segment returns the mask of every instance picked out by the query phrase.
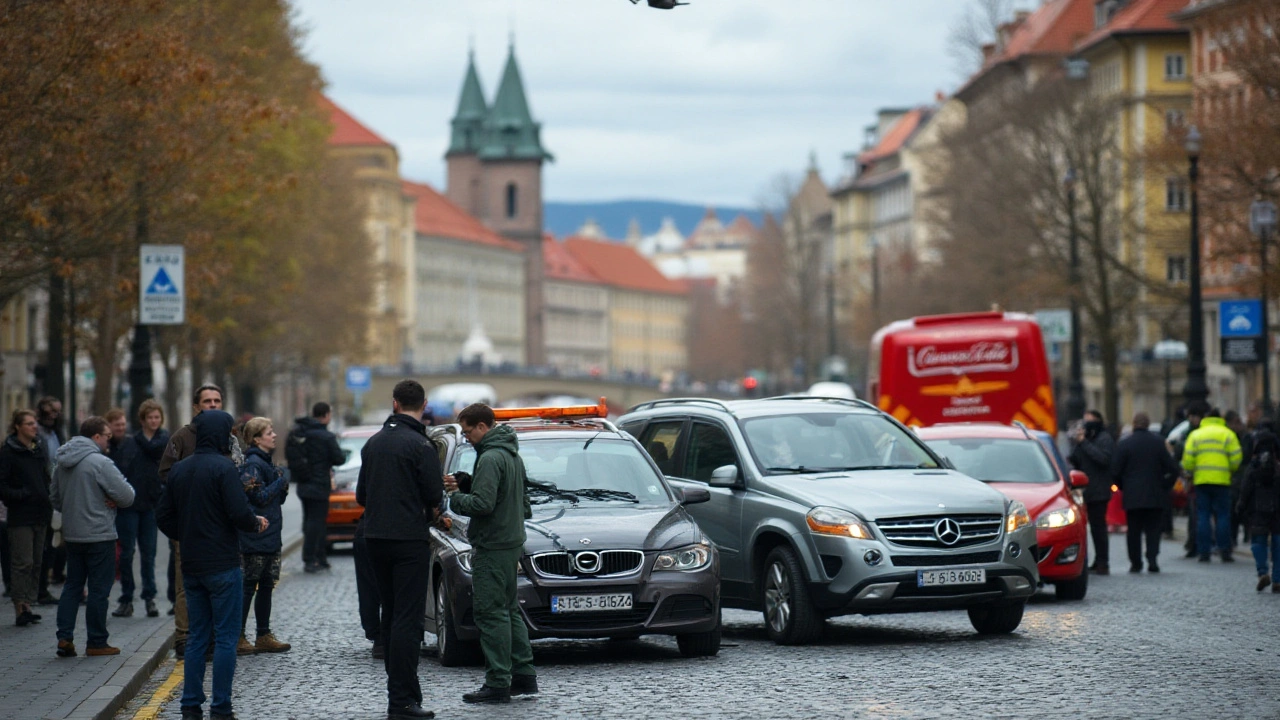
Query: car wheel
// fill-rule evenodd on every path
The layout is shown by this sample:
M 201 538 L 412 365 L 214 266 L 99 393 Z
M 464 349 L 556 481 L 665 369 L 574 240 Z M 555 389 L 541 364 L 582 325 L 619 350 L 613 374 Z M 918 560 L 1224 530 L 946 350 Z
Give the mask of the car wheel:
M 1079 577 L 1075 579 L 1056 583 L 1055 588 L 1056 597 L 1060 600 L 1083 600 L 1087 594 L 1089 572 L 1083 570 Z
M 718 618 L 716 627 L 712 631 L 676 635 L 677 644 L 680 652 L 685 658 L 702 657 L 709 657 L 717 655 L 721 645 L 722 625 Z
M 451 607 L 447 601 L 448 594 L 443 580 L 436 583 L 434 600 L 435 608 L 437 647 L 437 658 L 443 667 L 462 667 L 476 664 L 480 655 L 478 642 L 459 639 L 457 635 Z
M 1024 611 L 1025 601 L 1009 604 L 987 605 L 968 608 L 968 614 L 971 622 L 976 631 L 981 634 L 1007 634 L 1015 630 L 1020 624 Z
M 786 645 L 804 644 L 816 639 L 822 630 L 823 619 L 810 602 L 802 568 L 792 549 L 781 545 L 769 553 L 764 564 L 764 574 L 761 580 L 764 605 L 764 617 L 768 635 L 776 643 Z

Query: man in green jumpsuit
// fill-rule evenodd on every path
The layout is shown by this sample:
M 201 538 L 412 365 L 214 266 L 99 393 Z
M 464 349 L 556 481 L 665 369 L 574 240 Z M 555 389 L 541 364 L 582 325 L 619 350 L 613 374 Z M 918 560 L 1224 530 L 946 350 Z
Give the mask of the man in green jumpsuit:
M 506 703 L 515 695 L 538 693 L 537 681 L 527 629 L 517 603 L 517 568 L 526 538 L 524 520 L 532 516 L 525 490 L 525 473 L 515 432 L 506 425 L 496 426 L 493 410 L 486 405 L 477 403 L 467 407 L 458 416 L 464 438 L 475 447 L 477 454 L 470 493 L 460 492 L 452 475 L 444 478 L 450 509 L 457 514 L 470 517 L 468 539 L 472 547 L 473 611 L 486 663 L 485 683 L 479 690 L 462 696 L 469 703 Z

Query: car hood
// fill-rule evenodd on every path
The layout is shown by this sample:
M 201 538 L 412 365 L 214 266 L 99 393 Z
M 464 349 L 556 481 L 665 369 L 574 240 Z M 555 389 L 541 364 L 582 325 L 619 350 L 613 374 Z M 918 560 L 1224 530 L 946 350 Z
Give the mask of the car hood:
M 692 544 L 702 540 L 703 534 L 681 505 L 642 505 L 599 503 L 577 505 L 555 504 L 534 506 L 532 518 L 525 521 L 527 538 L 524 548 L 527 554 L 556 551 L 624 549 L 657 550 Z M 453 536 L 464 539 L 468 519 L 455 517 L 453 521 Z
M 985 484 L 955 471 L 945 470 L 914 471 L 910 470 L 861 471 L 775 477 L 767 479 L 770 485 L 800 504 L 841 508 L 855 511 L 867 520 L 873 521 L 882 518 L 937 514 L 941 511 L 959 513 L 1004 514 L 1005 496 Z
M 1022 502 L 1027 508 L 1033 520 L 1054 505 L 1064 503 L 1066 500 L 1059 500 L 1064 496 L 1063 485 L 1059 482 L 1043 483 L 1021 483 L 1002 482 L 988 484 L 991 488 L 999 491 L 1010 498 Z

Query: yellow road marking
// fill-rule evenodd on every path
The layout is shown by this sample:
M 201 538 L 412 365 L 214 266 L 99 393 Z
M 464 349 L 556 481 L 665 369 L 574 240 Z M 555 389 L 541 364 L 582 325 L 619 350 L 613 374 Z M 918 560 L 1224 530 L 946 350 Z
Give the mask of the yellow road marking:
M 156 691 L 148 702 L 134 714 L 133 720 L 155 720 L 159 715 L 164 705 L 173 699 L 176 690 L 184 678 L 184 664 L 180 659 L 175 665 L 170 675 Z

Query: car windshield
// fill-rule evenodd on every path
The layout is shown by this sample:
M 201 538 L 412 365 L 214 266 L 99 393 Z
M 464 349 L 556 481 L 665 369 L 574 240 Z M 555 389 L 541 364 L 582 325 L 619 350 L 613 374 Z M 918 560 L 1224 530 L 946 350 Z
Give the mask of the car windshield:
M 364 437 L 340 437 L 338 440 L 339 447 L 347 454 L 347 460 L 335 470 L 355 468 L 359 468 L 361 464 L 361 450 L 370 437 Z
M 1001 439 L 997 438 L 949 438 L 927 440 L 928 445 L 937 453 L 951 460 L 959 471 L 971 477 L 988 482 L 1050 483 L 1059 480 L 1042 446 L 1035 440 Z
M 765 473 L 776 474 L 845 470 L 859 470 L 905 468 L 938 468 L 939 464 L 913 435 L 882 416 L 863 413 L 801 413 L 749 419 L 743 422 L 743 429 L 748 443 L 759 465 Z
M 530 485 L 530 501 L 536 504 L 551 502 L 577 502 L 668 503 L 671 499 L 661 477 L 636 446 L 625 440 L 578 436 L 573 438 L 548 438 L 520 440 L 519 450 Z M 454 471 L 473 472 L 476 455 L 473 446 L 463 445 L 458 452 Z

